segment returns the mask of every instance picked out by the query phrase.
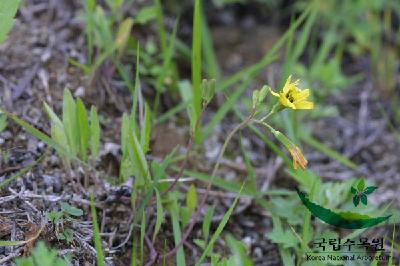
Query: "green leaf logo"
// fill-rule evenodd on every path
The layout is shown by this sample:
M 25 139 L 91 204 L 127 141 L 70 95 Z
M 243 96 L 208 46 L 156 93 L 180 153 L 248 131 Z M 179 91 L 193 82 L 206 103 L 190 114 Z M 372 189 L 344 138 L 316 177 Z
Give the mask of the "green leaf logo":
M 356 207 L 359 205 L 360 201 L 365 205 L 369 204 L 368 203 L 368 199 L 367 196 L 373 193 L 377 188 L 376 186 L 370 186 L 365 188 L 365 183 L 364 179 L 360 179 L 357 184 L 357 188 L 351 187 L 351 192 L 354 196 L 353 197 L 353 203 Z

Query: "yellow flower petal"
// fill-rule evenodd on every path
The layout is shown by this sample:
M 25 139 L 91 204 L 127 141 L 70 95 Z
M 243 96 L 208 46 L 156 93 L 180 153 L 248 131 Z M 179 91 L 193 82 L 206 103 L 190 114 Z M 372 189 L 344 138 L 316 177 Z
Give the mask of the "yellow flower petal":
M 309 97 L 310 95 L 310 90 L 308 89 L 304 89 L 306 90 L 298 90 L 295 94 L 294 99 L 295 97 L 296 101 L 302 101 Z
M 272 90 L 273 89 L 269 88 L 270 91 L 273 96 L 280 97 L 280 95 Z
M 282 90 L 283 94 L 287 94 L 289 91 L 291 87 L 291 77 L 293 76 L 289 75 L 289 77 L 288 77 Z
M 313 102 L 305 101 L 301 101 L 299 102 L 295 102 L 294 104 L 296 108 L 293 109 L 312 109 L 314 108 L 314 104 Z

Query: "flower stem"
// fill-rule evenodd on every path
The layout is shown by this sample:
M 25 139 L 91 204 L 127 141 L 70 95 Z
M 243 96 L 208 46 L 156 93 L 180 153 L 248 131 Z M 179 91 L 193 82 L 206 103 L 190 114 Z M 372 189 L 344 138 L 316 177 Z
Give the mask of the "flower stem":
M 279 102 L 275 104 L 267 115 L 260 120 L 262 122 L 266 120 L 273 115 L 284 109 L 284 108 Z

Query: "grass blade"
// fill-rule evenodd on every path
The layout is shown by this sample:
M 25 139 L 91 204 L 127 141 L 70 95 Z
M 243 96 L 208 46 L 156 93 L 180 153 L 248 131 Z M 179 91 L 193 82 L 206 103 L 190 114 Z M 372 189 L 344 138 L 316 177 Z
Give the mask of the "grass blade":
M 212 236 L 209 242 L 203 252 L 201 256 L 197 261 L 195 265 L 200 266 L 203 261 L 207 255 L 211 252 L 212 249 L 214 244 L 221 234 L 231 215 L 240 197 L 244 184 L 243 184 L 239 192 L 235 198 L 231 206 L 228 210 L 224 215 L 216 230 Z
M 323 153 L 329 157 L 341 163 L 345 166 L 349 167 L 349 168 L 354 170 L 358 170 L 359 167 L 345 156 L 341 154 L 336 151 L 331 149 L 311 136 L 309 136 L 301 135 L 301 139 L 306 143 Z
M 90 194 L 90 199 L 91 213 L 93 221 L 93 234 L 95 245 L 96 253 L 97 265 L 100 266 L 105 266 L 104 254 L 103 252 L 99 227 L 97 220 L 97 216 L 96 211 L 95 202 L 93 194 Z
M 29 171 L 40 161 L 44 158 L 44 155 L 43 155 L 40 157 L 35 161 L 31 163 L 31 164 L 24 168 L 19 171 L 13 175 L 9 178 L 0 183 L 0 190 L 2 189 L 11 183 L 11 182 L 25 174 Z
M 206 66 L 205 70 L 208 74 L 208 76 L 212 78 L 219 79 L 221 75 L 221 73 L 217 58 L 216 57 L 213 45 L 212 37 L 209 30 L 206 17 L 202 9 L 202 19 L 201 23 L 202 29 L 202 46 L 204 55 L 205 65 Z
M 91 137 L 90 135 L 91 141 L 91 153 L 93 164 L 95 163 L 99 151 L 100 143 L 100 124 L 97 113 L 97 110 L 95 106 L 92 106 L 91 109 L 90 131 Z
M 170 39 L 168 48 L 165 52 L 163 58 L 163 64 L 161 72 L 158 77 L 157 80 L 156 86 L 157 92 L 162 92 L 164 91 L 163 84 L 168 72 L 170 71 L 171 67 L 171 63 L 174 52 L 175 43 L 176 39 L 176 35 L 179 22 L 178 18 L 174 26 L 172 34 Z
M 296 21 L 292 23 L 288 30 L 287 30 L 270 50 L 265 54 L 261 60 L 254 64 L 248 67 L 244 68 L 232 75 L 227 79 L 222 82 L 218 88 L 218 90 L 224 90 L 233 84 L 237 82 L 247 76 L 253 74 L 255 74 L 263 68 L 274 60 L 279 49 L 285 44 L 287 40 L 300 25 L 306 18 L 312 9 L 312 5 L 308 6 Z
M 6 241 L 0 240 L 0 247 L 14 246 L 21 245 L 26 243 L 26 241 Z
M 51 147 L 65 155 L 71 159 L 79 160 L 76 156 L 57 143 L 47 135 L 43 133 L 25 121 L 19 118 L 15 115 L 6 111 L 2 110 L 8 117 L 9 118 L 19 125 L 25 130 L 33 136 L 39 139 Z
M 209 137 L 214 129 L 216 125 L 218 125 L 225 116 L 233 107 L 240 96 L 248 87 L 252 81 L 252 78 L 249 78 L 240 85 L 224 103 L 218 110 L 216 114 L 213 117 L 207 126 L 202 132 L 201 137 L 201 141 L 203 141 Z
M 159 192 L 156 188 L 155 190 L 156 196 L 156 221 L 153 234 L 152 241 L 154 242 L 157 235 L 160 229 L 164 219 L 164 211 L 163 209 L 161 197 Z
M 182 234 L 179 221 L 178 206 L 175 198 L 174 201 L 170 209 L 171 218 L 172 222 L 174 239 L 175 243 L 176 244 L 180 243 L 180 242 L 182 238 Z M 182 245 L 178 250 L 176 254 L 176 265 L 179 266 L 185 266 L 186 264 L 184 252 Z
M 81 158 L 86 162 L 87 162 L 88 156 L 87 152 L 88 150 L 90 135 L 90 130 L 88 117 L 86 109 L 81 99 L 79 97 L 77 100 L 76 107 L 77 119 L 79 128 L 80 150 Z
M 149 149 L 149 143 L 150 143 L 152 119 L 151 120 L 152 115 L 151 110 L 148 104 L 146 103 L 145 103 L 144 122 L 144 123 L 141 129 L 140 140 L 141 146 L 144 154 L 146 154 Z
M 64 90 L 62 113 L 62 119 L 64 127 L 71 153 L 75 155 L 78 153 L 79 147 L 79 137 L 78 124 L 76 110 L 76 104 L 72 96 L 71 92 L 67 89 Z
M 201 110 L 201 68 L 202 64 L 201 59 L 201 20 L 202 22 L 201 14 L 201 10 L 200 0 L 195 0 L 194 9 L 193 25 L 192 46 L 192 92 L 191 121 L 191 127 L 193 132 L 195 132 L 196 123 L 199 118 Z
M 3 0 L 1 1 L 0 2 L 0 19 L 1 23 L 0 32 L 0 43 L 1 43 L 6 39 L 9 32 L 14 24 L 15 20 L 14 17 L 17 11 L 20 4 L 20 0 Z
M 158 34 L 161 46 L 161 50 L 164 55 L 166 52 L 167 43 L 166 40 L 166 31 L 164 25 L 164 18 L 163 14 L 162 7 L 160 0 L 155 0 L 155 4 L 157 12 L 157 20 Z

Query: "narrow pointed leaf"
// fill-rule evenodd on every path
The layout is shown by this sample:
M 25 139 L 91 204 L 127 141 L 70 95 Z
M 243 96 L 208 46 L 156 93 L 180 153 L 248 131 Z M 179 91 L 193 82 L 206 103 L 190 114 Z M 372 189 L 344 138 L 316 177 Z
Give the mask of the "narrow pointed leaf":
M 360 198 L 361 198 L 361 202 L 365 205 L 367 205 L 368 204 L 367 197 L 365 194 L 362 194 Z
M 374 186 L 370 186 L 366 188 L 363 193 L 367 195 L 371 194 L 379 187 Z
M 357 185 L 357 188 L 359 192 L 363 191 L 365 187 L 365 183 L 364 179 L 360 179 L 360 180 Z
M 93 162 L 95 162 L 96 161 L 100 145 L 100 125 L 97 113 L 97 110 L 95 106 L 91 106 L 91 113 L 90 130 L 90 134 L 91 134 L 90 138 L 91 150 L 91 154 Z
M 150 138 L 151 132 L 151 110 L 148 104 L 146 102 L 145 104 L 145 110 L 144 119 L 144 123 L 141 129 L 140 140 L 141 145 L 143 150 L 143 153 L 147 153 L 149 149 Z
M 358 205 L 360 201 L 360 197 L 357 195 L 356 194 L 353 198 L 353 202 L 354 206 L 358 206 Z
M 64 91 L 63 106 L 63 119 L 62 119 L 67 137 L 71 153 L 75 155 L 77 154 L 79 145 L 79 139 L 78 124 L 76 112 L 76 105 L 74 100 L 69 90 L 65 89 Z
M 86 109 L 81 99 L 78 98 L 76 105 L 77 118 L 79 127 L 80 151 L 81 158 L 86 162 L 88 158 L 88 154 L 87 153 L 89 144 L 90 134 L 90 130 L 88 116 Z

